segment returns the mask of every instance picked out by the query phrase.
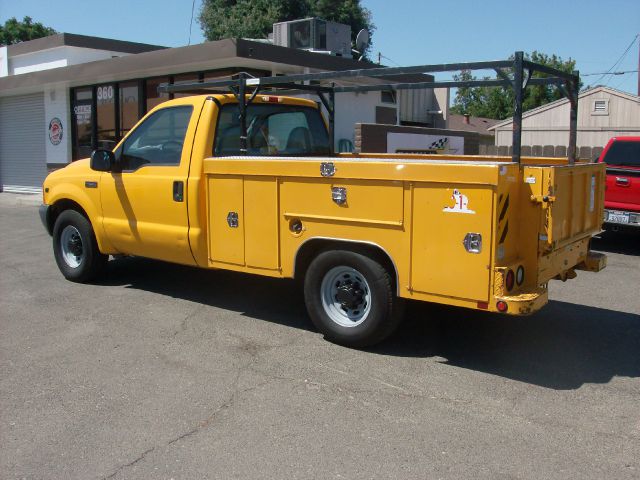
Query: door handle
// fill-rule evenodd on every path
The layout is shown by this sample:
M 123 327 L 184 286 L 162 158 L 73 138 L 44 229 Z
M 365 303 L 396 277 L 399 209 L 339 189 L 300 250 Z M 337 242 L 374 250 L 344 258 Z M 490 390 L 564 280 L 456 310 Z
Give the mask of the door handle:
M 616 185 L 623 186 L 629 186 L 629 179 L 625 177 L 616 177 Z
M 173 184 L 173 200 L 177 202 L 183 202 L 184 200 L 184 182 L 182 181 L 174 181 Z

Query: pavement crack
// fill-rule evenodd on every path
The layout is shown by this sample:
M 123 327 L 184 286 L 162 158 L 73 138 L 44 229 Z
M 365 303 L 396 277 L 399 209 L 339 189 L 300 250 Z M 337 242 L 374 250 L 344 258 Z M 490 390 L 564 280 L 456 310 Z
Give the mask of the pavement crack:
M 227 399 L 206 418 L 198 423 L 198 424 L 186 432 L 179 435 L 165 444 L 168 446 L 174 444 L 184 439 L 196 434 L 210 425 L 222 411 L 232 408 L 240 395 L 248 392 L 260 387 L 262 384 L 259 383 L 244 389 L 240 389 L 240 379 L 245 372 L 250 371 L 257 360 L 261 349 L 260 346 L 242 339 L 239 349 L 250 356 L 249 360 L 239 367 L 233 383 L 232 390 Z
M 144 459 L 148 454 L 155 450 L 156 446 L 145 451 L 134 460 L 126 464 L 120 466 L 111 474 L 102 478 L 101 480 L 106 480 L 114 478 L 118 473 L 127 468 L 133 466 Z
M 183 332 L 187 330 L 189 323 L 189 321 L 196 317 L 201 311 L 205 309 L 205 305 L 198 305 L 182 319 L 179 326 L 173 333 L 174 337 Z

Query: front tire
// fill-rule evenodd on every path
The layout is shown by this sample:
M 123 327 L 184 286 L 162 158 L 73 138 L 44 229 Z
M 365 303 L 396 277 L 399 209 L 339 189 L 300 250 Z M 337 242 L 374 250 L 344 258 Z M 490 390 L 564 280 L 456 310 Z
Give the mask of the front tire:
M 355 252 L 343 250 L 331 250 L 322 253 L 313 260 L 306 273 L 304 284 L 305 303 L 312 321 L 325 338 L 332 342 L 351 347 L 360 348 L 376 344 L 388 337 L 397 327 L 402 320 L 403 306 L 402 299 L 396 297 L 392 279 L 388 271 L 377 261 L 365 255 Z
M 99 276 L 104 271 L 109 257 L 99 251 L 91 224 L 88 219 L 78 212 L 73 210 L 65 210 L 57 217 L 53 231 L 53 247 L 55 260 L 63 276 L 68 280 L 82 283 L 87 282 Z

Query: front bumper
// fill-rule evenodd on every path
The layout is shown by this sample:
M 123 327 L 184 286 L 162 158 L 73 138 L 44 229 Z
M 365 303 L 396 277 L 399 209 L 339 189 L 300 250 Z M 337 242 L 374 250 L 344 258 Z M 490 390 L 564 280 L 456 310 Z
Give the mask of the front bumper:
M 51 205 L 42 204 L 39 208 L 39 212 L 40 218 L 47 232 L 52 236 L 52 226 L 50 220 Z

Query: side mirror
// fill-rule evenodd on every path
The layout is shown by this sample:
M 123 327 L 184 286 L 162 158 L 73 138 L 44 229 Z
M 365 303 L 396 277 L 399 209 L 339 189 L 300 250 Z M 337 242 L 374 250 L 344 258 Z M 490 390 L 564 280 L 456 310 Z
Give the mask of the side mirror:
M 90 168 L 97 171 L 106 172 L 112 171 L 115 163 L 115 156 L 113 152 L 109 150 L 103 149 L 97 149 L 92 152 L 90 160 Z

